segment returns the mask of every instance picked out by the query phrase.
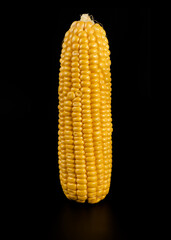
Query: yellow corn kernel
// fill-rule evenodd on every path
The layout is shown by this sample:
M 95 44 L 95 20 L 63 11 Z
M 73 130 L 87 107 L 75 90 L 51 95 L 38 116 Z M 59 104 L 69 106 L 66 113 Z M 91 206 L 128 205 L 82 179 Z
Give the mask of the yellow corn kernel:
M 104 29 L 98 24 L 93 22 L 87 14 L 83 14 L 80 21 L 76 21 L 72 23 L 70 28 L 66 33 L 63 41 L 60 61 L 59 84 L 58 91 L 59 101 L 58 108 L 59 112 L 58 127 L 58 158 L 60 183 L 64 193 L 68 199 L 83 203 L 87 200 L 91 204 L 97 203 L 106 197 L 109 191 L 110 187 L 112 168 L 112 134 L 111 93 L 112 88 L 111 81 L 110 64 L 111 66 L 109 44 Z

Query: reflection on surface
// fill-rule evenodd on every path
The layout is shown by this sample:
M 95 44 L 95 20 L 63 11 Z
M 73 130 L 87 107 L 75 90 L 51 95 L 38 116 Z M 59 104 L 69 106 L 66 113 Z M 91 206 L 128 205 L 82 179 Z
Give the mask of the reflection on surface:
M 67 239 L 92 240 L 90 239 L 97 240 L 95 239 L 101 240 L 120 239 L 118 225 L 115 217 L 111 207 L 107 202 L 103 201 L 95 205 L 84 204 L 80 204 L 72 202 L 73 201 L 69 201 L 62 205 L 60 210 L 57 216 L 55 223 L 53 227 L 52 234 L 53 235 L 52 239 L 63 239 L 63 240 Z

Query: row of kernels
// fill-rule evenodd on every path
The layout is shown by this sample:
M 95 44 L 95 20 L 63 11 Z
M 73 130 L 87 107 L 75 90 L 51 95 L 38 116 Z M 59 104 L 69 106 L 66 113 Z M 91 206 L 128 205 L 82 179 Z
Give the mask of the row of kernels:
M 93 133 L 97 133 L 98 134 L 93 134 L 98 137 L 100 141 L 98 145 L 98 148 L 95 147 L 96 166 L 97 169 L 98 177 L 97 183 L 98 181 L 97 192 L 97 199 L 99 199 L 100 200 L 103 196 L 104 198 L 103 188 L 104 172 L 103 153 L 102 149 L 103 151 L 102 145 L 103 147 L 102 139 L 101 124 L 101 115 L 100 111 L 101 101 L 101 94 L 100 87 L 99 83 L 100 83 L 99 75 L 96 74 L 96 72 L 93 76 L 92 87 L 96 90 L 95 93 L 93 92 L 91 100 L 93 103 L 93 119 L 95 116 L 95 118 L 100 120 L 99 122 L 97 121 L 94 123 L 99 123 L 98 126 L 95 127 L 96 131 Z
M 102 131 L 103 139 L 106 139 L 105 143 L 103 140 L 103 145 L 104 161 L 104 167 L 105 173 L 104 177 L 106 182 L 107 180 L 107 183 L 104 182 L 104 190 L 105 192 L 103 193 L 107 194 L 108 189 L 110 185 L 110 175 L 108 174 L 108 170 L 112 169 L 111 168 L 111 166 L 109 162 L 110 155 L 112 146 L 111 145 L 110 139 L 109 139 L 108 135 L 108 131 L 111 132 L 110 123 L 106 122 L 108 121 L 107 115 L 107 111 L 105 110 L 101 110 L 103 111 L 102 116 L 103 122 L 102 127 Z
M 79 97 L 77 97 L 73 99 L 73 113 L 76 112 L 77 114 L 78 115 L 73 115 L 73 128 L 74 142 L 75 162 L 75 170 L 77 185 L 77 190 L 78 200 L 79 202 L 83 202 L 86 200 L 87 196 L 87 192 L 86 177 L 85 178 L 86 173 L 85 154 L 84 147 L 84 143 L 82 133 L 82 117 L 81 113 L 82 109 L 81 98 Z
M 67 189 L 67 173 L 65 159 L 65 155 L 62 155 L 58 156 L 59 160 L 58 159 L 59 165 L 60 180 L 62 187 L 64 192 L 65 191 L 66 193 Z
M 107 74 L 106 73 L 110 72 L 110 67 L 111 63 L 109 55 L 110 55 L 109 47 L 107 38 L 106 37 L 102 37 L 100 40 L 98 37 L 97 41 L 99 48 L 99 65 L 102 71 L 102 73 L 103 73 Z
M 60 180 L 62 188 L 65 194 L 67 194 L 67 167 L 65 161 L 65 156 L 66 156 L 65 152 L 64 135 L 64 121 L 63 108 L 64 104 L 63 99 L 63 92 L 62 94 L 63 88 L 63 78 L 64 80 L 63 72 L 60 71 L 59 78 L 59 86 L 58 90 L 59 96 L 59 103 L 58 107 L 59 111 L 59 122 L 58 129 L 59 127 L 58 136 L 58 144 L 59 148 L 58 155 L 59 173 Z M 61 65 L 62 63 L 64 61 L 61 61 Z
M 75 176 L 74 154 L 74 143 L 72 133 L 72 118 L 71 114 L 72 108 L 72 102 L 67 100 L 66 101 L 67 97 L 64 97 L 64 112 L 65 118 L 64 122 L 65 126 L 64 127 L 65 131 L 64 132 L 65 144 L 65 148 L 66 154 L 65 159 L 67 170 L 67 193 L 68 197 L 72 199 L 76 199 L 76 182 L 74 182 Z M 68 95 L 68 92 L 67 93 Z
M 66 60 L 65 58 L 66 58 L 67 51 L 65 54 L 64 52 L 63 62 L 61 63 L 60 74 L 60 85 L 62 85 L 62 88 L 60 90 L 64 97 L 65 95 L 66 97 L 67 92 L 70 90 L 71 86 L 71 71 L 70 60 L 71 56 L 68 56 Z
M 80 90 L 81 87 L 80 82 L 80 73 L 79 62 L 79 58 L 77 57 L 73 57 L 75 58 L 71 59 L 71 67 L 72 75 L 71 80 L 72 86 L 71 90 L 72 92 L 76 92 Z
M 86 161 L 87 181 L 87 193 L 88 199 L 95 198 L 96 198 L 96 191 L 97 181 L 96 170 L 94 154 L 93 142 L 92 133 L 92 127 L 91 108 L 91 97 L 90 92 L 91 94 L 90 83 L 90 76 L 89 65 L 89 61 L 87 60 L 87 61 L 82 63 L 88 64 L 87 65 L 88 72 L 81 77 L 82 81 L 81 82 L 83 95 L 82 96 L 82 105 L 83 111 L 84 111 L 82 115 L 83 117 L 83 129 L 84 141 L 85 151 Z M 94 178 L 92 177 L 95 176 Z
M 92 90 L 92 95 L 91 99 L 92 105 L 92 110 L 93 128 L 93 134 L 94 144 L 98 139 L 98 145 L 96 145 L 94 146 L 94 150 L 96 161 L 97 180 L 97 198 L 98 198 L 102 195 L 103 191 L 102 192 L 103 188 L 103 161 L 102 142 L 101 128 L 101 124 L 100 117 L 101 119 L 100 112 L 100 100 L 101 102 L 100 96 L 100 92 L 99 79 L 96 75 L 95 77 L 97 77 L 93 83 L 91 84 Z M 96 90 L 94 93 L 94 89 Z
M 59 100 L 58 109 L 59 109 L 58 122 L 58 127 L 59 131 L 58 134 L 59 136 L 63 134 L 63 131 L 61 134 L 61 130 L 62 131 L 64 130 L 62 129 L 64 125 L 64 121 L 63 110 L 63 104 L 62 100 Z

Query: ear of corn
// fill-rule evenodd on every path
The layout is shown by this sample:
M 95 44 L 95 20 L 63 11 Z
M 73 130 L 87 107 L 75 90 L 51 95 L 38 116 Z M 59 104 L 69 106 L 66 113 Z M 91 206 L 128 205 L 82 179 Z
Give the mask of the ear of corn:
M 90 203 L 96 203 L 105 198 L 109 191 L 111 179 L 112 163 L 112 133 L 111 102 L 111 91 L 110 54 L 108 42 L 105 31 L 99 24 L 95 23 L 88 17 L 83 15 L 80 21 L 73 22 L 70 28 L 66 33 L 63 41 L 60 62 L 59 85 L 58 91 L 59 101 L 58 110 L 59 108 L 58 133 L 58 157 L 60 181 L 63 191 L 67 198 L 79 202 L 85 202 L 86 200 Z

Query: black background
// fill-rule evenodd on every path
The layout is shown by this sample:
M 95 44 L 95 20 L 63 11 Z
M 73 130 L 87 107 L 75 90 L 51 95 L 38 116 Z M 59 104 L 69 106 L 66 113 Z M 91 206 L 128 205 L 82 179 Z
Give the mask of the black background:
M 10 71 L 14 77 L 9 76 L 7 72 L 1 96 L 1 108 L 2 130 L 6 130 L 3 139 L 5 155 L 4 166 L 5 177 L 3 178 L 5 194 L 3 196 L 4 201 L 8 206 L 10 221 L 19 227 L 14 229 L 25 238 L 31 235 L 32 237 L 48 233 L 47 239 L 99 239 L 135 239 L 148 238 L 147 232 L 151 224 L 150 219 L 151 190 L 150 181 L 150 166 L 152 158 L 151 147 L 151 55 L 151 9 L 146 8 L 58 8 L 48 15 L 43 12 L 43 17 L 24 18 L 24 11 L 22 16 L 23 21 L 16 16 L 10 24 L 10 36 L 13 40 L 9 47 Z M 113 160 L 112 179 L 110 191 L 105 200 L 95 205 L 80 204 L 67 200 L 62 192 L 59 181 L 57 158 L 57 105 L 58 101 L 57 90 L 58 84 L 59 62 L 62 41 L 65 33 L 73 21 L 79 20 L 82 13 L 90 13 L 97 22 L 101 23 L 106 31 L 110 46 L 111 53 L 112 93 L 113 139 Z M 36 235 L 32 230 L 37 230 Z

